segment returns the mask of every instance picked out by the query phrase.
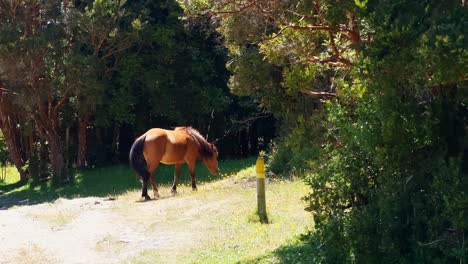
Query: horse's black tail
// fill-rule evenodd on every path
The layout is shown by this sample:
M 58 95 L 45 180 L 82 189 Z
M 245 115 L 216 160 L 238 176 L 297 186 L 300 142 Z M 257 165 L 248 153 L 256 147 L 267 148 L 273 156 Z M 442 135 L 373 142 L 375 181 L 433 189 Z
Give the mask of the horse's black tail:
M 129 157 L 130 164 L 131 166 L 143 180 L 147 181 L 149 179 L 150 175 L 147 169 L 147 164 L 143 154 L 143 150 L 145 141 L 145 136 L 144 136 L 137 138 L 133 144 L 130 150 Z

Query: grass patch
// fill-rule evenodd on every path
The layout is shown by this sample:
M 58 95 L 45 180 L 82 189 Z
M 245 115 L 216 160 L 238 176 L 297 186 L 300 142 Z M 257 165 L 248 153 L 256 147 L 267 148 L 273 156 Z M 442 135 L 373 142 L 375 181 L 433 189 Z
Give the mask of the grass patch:
M 6 177 L 4 181 L 0 181 L 0 186 L 5 186 L 13 184 L 18 182 L 20 178 L 20 176 L 17 170 L 14 166 L 7 166 L 6 169 Z
M 127 242 L 120 240 L 112 235 L 108 235 L 97 242 L 95 247 L 96 251 L 103 253 L 112 254 L 117 254 L 121 252 L 127 246 Z
M 79 212 L 75 210 L 67 209 L 63 210 L 55 210 L 47 212 L 48 211 L 35 214 L 29 214 L 29 218 L 30 217 L 37 220 L 42 221 L 55 227 L 60 227 L 65 225 L 69 223 L 75 219 L 79 214 Z
M 324 263 L 325 260 L 322 257 L 319 244 L 311 238 L 300 235 L 293 238 L 289 240 L 283 245 L 274 250 L 256 258 L 252 259 L 243 259 L 237 262 L 239 264 L 270 264 L 293 263 L 298 264 L 305 263 L 303 264 Z
M 193 263 L 234 263 L 243 258 L 251 259 L 264 254 L 282 245 L 292 236 L 301 234 L 310 228 L 313 220 L 303 213 L 303 205 L 300 201 L 300 197 L 306 194 L 306 189 L 302 182 L 296 182 L 289 184 L 274 184 L 267 187 L 267 208 L 270 224 L 263 224 L 252 218 L 256 218 L 255 209 L 255 198 L 251 199 L 252 204 L 238 204 L 233 207 L 233 213 L 221 222 L 219 227 L 220 233 L 211 233 L 209 239 L 203 242 L 202 250 L 194 250 L 195 256 Z M 245 194 L 251 197 L 255 197 L 255 189 L 251 189 Z
M 0 183 L 0 208 L 7 208 L 15 205 L 34 204 L 53 201 L 59 198 L 70 198 L 95 196 L 100 197 L 114 196 L 122 194 L 130 190 L 140 189 L 141 183 L 137 178 L 135 172 L 127 165 L 118 165 L 114 166 L 76 171 L 71 172 L 73 180 L 73 184 L 68 184 L 56 186 L 52 186 L 50 182 L 42 182 L 39 184 L 33 184 L 30 182 L 23 184 L 19 182 L 19 175 L 14 167 L 9 167 L 7 177 L 5 182 Z M 238 171 L 250 166 L 255 163 L 255 158 L 249 158 L 245 159 L 220 161 L 219 164 L 221 171 L 221 175 L 211 175 L 202 163 L 198 163 L 196 167 L 196 177 L 198 185 L 209 182 L 215 181 L 234 174 Z M 157 185 L 166 184 L 172 184 L 174 170 L 174 166 L 160 165 L 155 172 L 155 180 Z M 187 166 L 183 165 L 179 182 L 182 185 L 190 183 L 190 178 Z
M 42 264 L 51 263 L 59 263 L 57 259 L 54 258 L 47 254 L 45 249 L 34 244 L 23 248 L 19 249 L 17 253 L 13 255 L 8 254 L 2 257 L 7 258 L 0 261 L 2 263 L 10 263 L 23 264 L 38 263 Z
M 155 212 L 148 212 L 148 216 L 135 214 L 130 207 L 120 213 L 125 216 L 129 217 L 127 221 L 134 223 L 142 219 L 137 225 L 148 225 L 148 231 L 157 233 L 159 229 L 164 230 L 170 230 L 176 228 L 175 232 L 184 232 L 184 230 L 192 230 L 191 244 L 183 244 L 166 249 L 157 248 L 153 249 L 146 249 L 128 259 L 125 263 L 230 263 L 268 260 L 270 253 L 276 249 L 288 244 L 291 238 L 297 236 L 313 228 L 312 216 L 303 210 L 304 206 L 300 199 L 309 191 L 307 187 L 301 180 L 295 180 L 288 182 L 277 182 L 267 185 L 267 206 L 270 220 L 270 224 L 262 224 L 255 220 L 256 198 L 255 187 L 242 185 L 240 179 L 235 177 L 224 182 L 225 188 L 219 188 L 193 193 L 187 193 L 178 197 L 173 197 L 171 203 L 172 207 L 165 207 L 164 203 L 167 199 L 155 202 L 158 210 L 162 211 L 163 215 L 152 221 L 147 221 Z
M 167 253 L 167 250 L 151 249 L 147 249 L 142 251 L 138 254 L 138 256 L 131 257 L 128 259 L 122 262 L 122 264 L 139 264 L 160 263 L 179 263 L 178 261 L 178 257 Z

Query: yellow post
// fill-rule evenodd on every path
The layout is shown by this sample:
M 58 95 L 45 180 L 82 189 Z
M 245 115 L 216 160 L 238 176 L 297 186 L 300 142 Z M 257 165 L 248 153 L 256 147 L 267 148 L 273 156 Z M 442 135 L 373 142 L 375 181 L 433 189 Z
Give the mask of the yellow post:
M 261 222 L 264 223 L 268 222 L 268 219 L 266 209 L 265 188 L 265 177 L 264 158 L 260 156 L 257 160 L 256 163 L 257 188 L 257 198 L 258 214 Z

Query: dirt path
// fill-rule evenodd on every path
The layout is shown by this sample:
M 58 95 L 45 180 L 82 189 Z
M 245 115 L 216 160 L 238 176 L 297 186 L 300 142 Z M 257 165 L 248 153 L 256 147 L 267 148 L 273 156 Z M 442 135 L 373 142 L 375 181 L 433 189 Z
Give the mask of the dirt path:
M 72 263 L 113 263 L 145 248 L 167 247 L 176 242 L 169 233 L 165 236 L 156 236 L 149 233 L 140 226 L 129 223 L 113 209 L 120 206 L 119 201 L 106 201 L 101 198 L 81 198 L 70 200 L 60 199 L 53 203 L 18 208 L 1 213 L 0 232 L 1 256 L 10 256 L 10 258 L 0 262 L 5 263 L 17 262 L 22 263 L 30 263 L 29 258 L 37 261 L 37 256 L 41 262 Z M 125 252 L 106 252 L 107 245 L 113 251 L 125 247 Z M 136 204 L 137 207 L 144 207 L 144 204 Z
M 209 186 L 194 194 L 187 189 L 181 188 L 182 193 L 174 197 L 170 195 L 168 187 L 160 189 L 164 198 L 156 201 L 137 202 L 138 192 L 130 192 L 111 200 L 96 197 L 78 198 L 70 200 L 60 199 L 54 202 L 14 208 L 0 212 L 0 263 L 112 263 L 133 262 L 128 260 L 145 250 L 159 250 L 169 253 L 164 257 L 169 262 L 177 262 L 177 258 L 171 260 L 171 252 L 181 252 L 194 247 L 215 227 L 210 227 L 210 221 L 215 221 L 223 218 L 241 204 L 253 194 L 253 187 L 237 185 L 236 190 L 219 188 L 215 190 L 209 190 Z M 248 196 L 240 192 L 237 190 L 247 190 Z

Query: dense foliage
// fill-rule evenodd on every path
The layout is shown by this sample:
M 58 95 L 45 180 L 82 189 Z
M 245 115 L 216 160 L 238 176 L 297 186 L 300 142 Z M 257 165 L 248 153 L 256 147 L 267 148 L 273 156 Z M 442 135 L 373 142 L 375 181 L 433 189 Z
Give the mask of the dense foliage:
M 373 42 L 362 51 L 367 55 L 359 66 L 362 72 L 353 74 L 356 81 L 365 91 L 361 94 L 344 86 L 337 100 L 329 103 L 327 127 L 330 140 L 325 149 L 323 159 L 324 166 L 316 173 L 312 173 L 307 179 L 313 190 L 308 199 L 315 214 L 321 243 L 327 244 L 326 259 L 331 261 L 426 263 L 466 262 L 468 254 L 466 246 L 468 186 L 467 155 L 467 127 L 466 56 L 463 22 L 467 20 L 467 11 L 457 3 L 443 4 L 408 1 L 396 4 L 368 3 L 365 15 L 374 31 Z
M 282 120 L 283 127 L 282 139 L 274 150 L 271 168 L 277 172 L 302 170 L 312 191 L 306 199 L 315 218 L 316 230 L 307 238 L 318 248 L 316 261 L 330 263 L 434 263 L 467 262 L 468 254 L 466 243 L 468 202 L 468 136 L 466 24 L 468 12 L 464 4 L 457 1 L 342 1 L 338 4 L 334 1 L 237 1 L 222 0 L 214 2 L 213 8 L 223 19 L 224 24 L 220 29 L 225 35 L 233 57 L 233 76 L 230 83 L 232 91 L 257 97 Z
M 68 168 L 102 165 L 127 161 L 129 149 L 135 137 L 152 127 L 194 126 L 211 140 L 219 139 L 217 143 L 222 156 L 248 156 L 265 147 L 275 134 L 273 117 L 264 114 L 251 98 L 230 95 L 227 85 L 229 73 L 226 68 L 227 51 L 223 44 L 223 38 L 215 29 L 217 21 L 209 14 L 186 16 L 177 1 L 88 0 L 78 1 L 40 1 L 0 0 L 0 127 L 5 135 L 12 162 L 20 172 L 23 180 L 33 177 L 42 178 L 52 175 L 59 181 L 68 181 Z

